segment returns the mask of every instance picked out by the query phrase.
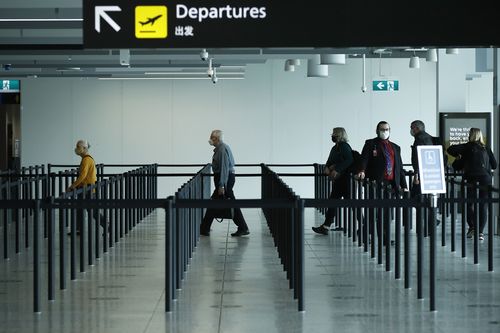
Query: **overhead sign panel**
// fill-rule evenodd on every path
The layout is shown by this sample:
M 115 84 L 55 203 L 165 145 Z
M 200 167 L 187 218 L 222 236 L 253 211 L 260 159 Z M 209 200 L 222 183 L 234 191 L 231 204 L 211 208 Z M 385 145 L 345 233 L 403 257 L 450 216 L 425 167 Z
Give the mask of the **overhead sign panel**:
M 455 2 L 452 7 L 446 2 L 432 1 L 408 10 L 406 2 L 398 0 L 374 1 L 369 0 L 349 1 L 336 1 L 334 6 L 323 0 L 300 1 L 296 0 L 280 1 L 274 0 L 83 0 L 84 36 L 84 48 L 159 48 L 214 47 L 334 47 L 399 46 L 403 45 L 422 46 L 485 46 L 500 45 L 500 38 L 496 24 L 496 11 L 483 7 L 477 7 L 480 13 L 467 11 L 467 3 Z M 381 22 L 387 22 L 398 29 L 369 29 L 380 26 Z M 470 26 L 482 26 L 481 34 L 470 34 Z M 415 18 L 427 24 L 415 24 Z

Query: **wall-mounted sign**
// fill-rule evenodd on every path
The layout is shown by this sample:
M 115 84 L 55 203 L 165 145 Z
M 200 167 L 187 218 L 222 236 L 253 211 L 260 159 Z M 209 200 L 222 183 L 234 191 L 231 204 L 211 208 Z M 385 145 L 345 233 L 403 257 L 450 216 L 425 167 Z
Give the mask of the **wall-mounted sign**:
M 193 47 L 197 48 L 218 47 L 314 47 L 399 46 L 404 45 L 445 47 L 450 45 L 467 47 L 500 45 L 500 35 L 497 28 L 497 11 L 486 4 L 476 7 L 472 15 L 466 3 L 455 2 L 452 7 L 446 2 L 435 1 L 408 9 L 406 2 L 393 0 L 379 1 L 336 1 L 333 7 L 323 0 L 298 1 L 244 0 L 83 0 L 84 48 L 180 48 Z M 398 29 L 371 29 L 366 27 L 379 27 L 381 22 L 387 22 Z M 482 26 L 481 34 L 470 33 L 470 26 Z M 456 24 L 456 22 L 467 22 L 467 24 Z M 415 24 L 416 20 L 425 24 Z
M 417 146 L 418 161 L 419 167 L 419 174 L 422 194 L 429 194 L 446 193 L 446 186 L 444 174 L 443 153 L 441 144 L 434 146 Z
M 372 87 L 373 91 L 398 91 L 399 89 L 399 81 L 397 80 L 375 80 L 373 81 L 373 85 Z
M 0 79 L 1 86 L 0 87 L 0 93 L 8 93 L 19 92 L 20 90 L 20 84 L 19 80 L 4 80 Z
M 483 138 L 488 147 L 492 147 L 491 142 L 492 138 L 491 133 L 491 113 L 467 112 L 457 112 L 455 113 L 451 112 L 449 113 L 440 113 L 440 136 L 443 141 L 445 151 L 449 146 L 468 142 L 469 132 L 471 128 L 479 128 L 483 134 Z M 455 158 L 448 154 L 448 164 L 451 165 Z

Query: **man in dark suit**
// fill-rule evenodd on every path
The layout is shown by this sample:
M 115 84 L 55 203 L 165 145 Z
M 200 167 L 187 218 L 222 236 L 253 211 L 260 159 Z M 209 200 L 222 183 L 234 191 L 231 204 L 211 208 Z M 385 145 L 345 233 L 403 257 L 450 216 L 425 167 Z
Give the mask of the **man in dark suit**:
M 400 151 L 400 146 L 390 141 L 390 127 L 387 122 L 382 121 L 378 123 L 376 130 L 377 137 L 372 139 L 366 140 L 361 155 L 361 170 L 358 174 L 359 178 L 363 179 L 366 177 L 370 179 L 379 182 L 389 183 L 396 190 L 407 188 Z
M 367 178 L 371 181 L 375 180 L 378 183 L 390 184 L 394 192 L 407 187 L 400 151 L 400 146 L 390 141 L 390 125 L 385 121 L 380 121 L 377 125 L 376 129 L 377 137 L 372 139 L 366 140 L 361 155 L 361 170 L 357 176 L 361 179 Z M 378 224 L 377 232 L 380 236 L 380 228 L 383 228 L 384 244 L 386 241 L 385 228 L 382 227 L 383 223 L 381 214 L 383 210 L 379 209 L 377 216 Z M 384 209 L 385 215 L 387 217 L 390 209 Z

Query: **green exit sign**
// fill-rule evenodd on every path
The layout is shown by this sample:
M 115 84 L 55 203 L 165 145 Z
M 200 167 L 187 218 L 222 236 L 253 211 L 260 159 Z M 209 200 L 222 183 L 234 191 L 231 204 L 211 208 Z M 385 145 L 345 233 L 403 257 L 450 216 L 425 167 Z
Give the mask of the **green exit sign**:
M 20 87 L 19 80 L 4 80 L 0 79 L 0 92 L 18 92 L 20 91 Z
M 372 90 L 375 91 L 398 91 L 399 89 L 399 81 L 397 80 L 374 80 L 373 83 Z

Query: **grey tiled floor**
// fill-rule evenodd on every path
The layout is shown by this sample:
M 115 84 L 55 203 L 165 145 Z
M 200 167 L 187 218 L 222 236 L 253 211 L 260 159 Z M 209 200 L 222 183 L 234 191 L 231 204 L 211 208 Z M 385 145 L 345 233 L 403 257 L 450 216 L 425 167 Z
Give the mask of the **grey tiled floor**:
M 340 232 L 331 232 L 329 236 L 314 235 L 310 227 L 321 222 L 322 216 L 311 209 L 306 210 L 305 251 L 305 313 L 299 312 L 265 222 L 260 210 L 243 210 L 251 231 L 250 237 L 233 238 L 227 235 L 235 229 L 232 223 L 213 224 L 211 237 L 202 237 L 192 259 L 171 313 L 164 313 L 164 216 L 162 211 L 154 213 L 84 273 L 78 273 L 78 280 L 69 282 L 67 291 L 56 290 L 56 301 L 46 301 L 46 289 L 43 294 L 41 314 L 32 314 L 32 282 L 29 250 L 6 261 L 0 258 L 0 332 L 228 332 L 479 332 L 500 332 L 500 274 L 487 272 L 486 256 L 486 242 L 481 244 L 481 265 L 473 265 L 470 239 L 467 259 L 461 259 L 459 253 L 450 253 L 450 247 L 437 247 L 438 261 L 437 312 L 429 312 L 427 279 L 424 280 L 424 300 L 417 300 L 415 270 L 413 265 L 412 290 L 404 289 L 403 280 L 394 280 L 394 270 L 385 273 L 385 265 L 379 265 Z M 495 267 L 500 267 L 500 246 L 495 247 Z

